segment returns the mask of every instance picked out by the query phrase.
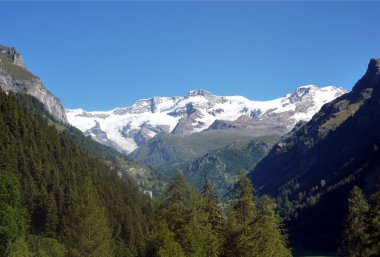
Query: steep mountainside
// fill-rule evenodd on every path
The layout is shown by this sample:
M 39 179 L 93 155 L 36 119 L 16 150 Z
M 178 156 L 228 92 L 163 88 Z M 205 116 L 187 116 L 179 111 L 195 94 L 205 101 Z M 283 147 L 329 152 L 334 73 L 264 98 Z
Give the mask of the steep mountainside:
M 0 123 L 1 127 L 0 136 L 0 173 L 9 176 L 15 176 L 21 183 L 22 206 L 26 211 L 25 235 L 38 235 L 56 239 L 72 252 L 78 251 L 83 238 L 77 236 L 83 226 L 92 226 L 98 230 L 109 232 L 118 253 L 130 256 L 142 256 L 144 252 L 148 228 L 151 221 L 151 201 L 149 197 L 141 193 L 132 181 L 121 179 L 115 170 L 111 170 L 103 161 L 96 157 L 92 156 L 86 148 L 78 145 L 72 135 L 46 118 L 31 111 L 30 106 L 31 97 L 24 95 L 15 96 L 12 92 L 6 94 L 0 90 Z M 2 209 L 1 216 L 2 225 L 6 226 L 1 231 L 2 239 L 1 243 L 5 242 L 3 236 L 8 234 L 15 230 L 16 224 L 10 223 L 18 217 L 7 209 Z M 91 205 L 85 203 L 90 195 L 82 194 L 91 183 L 95 192 L 91 196 L 94 201 Z M 97 236 L 95 231 L 87 240 L 93 240 Z M 87 208 L 85 212 L 79 211 Z M 96 209 L 91 209 L 96 204 Z M 17 187 L 16 182 L 12 186 Z M 91 181 L 89 185 L 86 181 Z
M 301 243 L 323 246 L 335 247 L 337 234 L 340 229 L 341 220 L 348 191 L 353 184 L 360 184 L 368 193 L 372 190 L 380 175 L 380 65 L 380 59 L 372 59 L 369 64 L 367 72 L 356 84 L 351 92 L 344 95 L 327 104 L 306 124 L 275 145 L 270 152 L 255 168 L 249 175 L 258 190 L 262 193 L 267 193 L 273 196 L 282 196 L 286 201 L 290 200 L 293 205 L 286 204 L 286 208 L 291 217 L 297 216 L 297 208 L 311 207 L 310 209 L 299 213 L 300 217 L 297 222 L 297 233 L 303 231 L 308 234 L 298 235 Z M 310 223 L 314 218 L 321 222 Z
M 59 99 L 49 92 L 43 85 L 40 79 L 36 76 L 28 71 L 25 67 L 21 56 L 14 47 L 10 47 L 0 46 L 0 88 L 4 91 L 10 91 L 28 94 L 36 98 L 45 105 L 50 114 L 57 120 L 64 123 L 67 123 L 67 119 L 65 111 Z
M 117 108 L 111 111 L 99 112 L 87 112 L 81 109 L 71 110 L 66 110 L 69 122 L 87 135 L 91 135 L 96 140 L 119 150 L 129 153 L 158 134 L 167 133 L 183 136 L 206 130 L 218 130 L 228 128 L 243 128 L 248 131 L 261 132 L 269 131 L 273 132 L 288 131 L 300 120 L 309 120 L 320 108 L 324 104 L 345 93 L 343 89 L 330 86 L 321 88 L 314 86 L 304 86 L 299 88 L 293 93 L 271 101 L 253 101 L 241 96 L 216 96 L 204 90 L 192 90 L 184 97 L 156 97 L 141 100 L 132 106 L 125 108 Z
M 238 175 L 242 170 L 247 171 L 253 168 L 269 151 L 274 144 L 278 141 L 279 137 L 278 135 L 274 135 L 270 136 L 266 136 L 258 137 L 249 141 L 247 140 L 238 140 L 226 146 L 208 153 L 190 162 L 183 164 L 181 168 L 188 180 L 200 190 L 202 190 L 206 179 L 212 182 L 214 191 L 216 192 L 221 199 L 226 200 L 231 196 L 227 194 L 231 191 Z

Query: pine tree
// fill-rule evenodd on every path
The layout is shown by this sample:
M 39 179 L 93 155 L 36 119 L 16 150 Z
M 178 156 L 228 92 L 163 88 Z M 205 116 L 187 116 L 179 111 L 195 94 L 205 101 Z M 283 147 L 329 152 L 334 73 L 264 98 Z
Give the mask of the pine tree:
M 276 213 L 275 208 L 275 204 L 273 200 L 269 196 L 265 195 L 260 197 L 258 201 L 258 217 L 255 223 L 256 228 L 255 230 L 256 234 L 255 237 L 258 241 L 259 254 L 256 256 L 265 257 L 292 257 L 291 251 L 287 248 L 287 239 L 280 216 Z
M 216 232 L 214 233 L 220 234 L 222 233 L 224 225 L 224 219 L 222 215 L 221 209 L 219 205 L 220 203 L 217 196 L 213 190 L 213 186 L 211 182 L 208 180 L 206 180 L 202 194 L 201 210 L 207 215 L 208 223 L 211 224 L 212 230 Z
M 254 190 L 250 181 L 244 173 L 241 173 L 237 182 L 234 188 L 234 192 L 238 199 L 232 204 L 228 211 L 228 215 L 229 219 L 228 223 L 227 242 L 225 252 L 225 256 L 247 257 L 291 257 L 291 251 L 287 248 L 287 237 L 285 233 L 279 216 L 276 212 L 274 206 L 274 201 L 267 196 L 258 198 L 253 195 Z
M 219 205 L 220 203 L 217 196 L 214 192 L 210 181 L 206 180 L 205 182 L 204 189 L 201 196 L 200 207 L 198 218 L 199 219 L 198 224 L 200 224 L 202 233 L 204 238 L 202 241 L 204 242 L 205 256 L 210 257 L 214 257 L 219 256 L 222 249 L 224 238 L 224 233 L 225 221 L 222 215 L 221 209 Z
M 256 216 L 256 204 L 254 196 L 254 191 L 253 186 L 251 182 L 244 172 L 241 172 L 238 178 L 238 180 L 233 189 L 234 194 L 237 199 L 237 201 L 232 204 L 232 207 L 236 216 L 235 218 L 240 221 L 243 228 L 248 226 Z
M 379 183 L 375 192 L 372 196 L 371 198 L 372 202 L 369 212 L 369 225 L 368 229 L 369 237 L 368 250 L 371 257 L 376 257 L 380 256 L 380 183 Z
M 342 235 L 342 240 L 341 247 L 339 251 L 342 257 L 369 257 L 368 253 L 364 247 L 368 244 L 367 223 L 367 215 L 369 210 L 369 206 L 367 201 L 362 191 L 358 186 L 354 186 L 352 190 L 350 191 L 348 199 L 348 212 L 344 226 L 344 229 Z
M 181 231 L 184 227 L 184 226 L 190 219 L 192 213 L 196 208 L 195 204 L 198 200 L 199 197 L 196 192 L 194 188 L 190 187 L 186 182 L 186 180 L 182 172 L 179 170 L 168 185 L 162 196 L 160 200 L 159 209 L 159 214 L 160 218 L 164 220 L 168 224 L 171 231 Z
M 192 216 L 188 223 L 184 227 L 181 237 L 181 241 L 182 247 L 184 252 L 187 257 L 197 257 L 201 256 L 208 257 L 218 257 L 221 250 L 221 241 L 218 237 L 216 233 L 212 229 L 211 224 L 208 223 L 206 214 L 199 212 L 195 212 Z
M 253 236 L 256 234 L 255 227 L 255 222 L 257 218 L 255 199 L 253 195 L 253 187 L 250 181 L 247 177 L 244 172 L 241 172 L 238 178 L 238 180 L 233 189 L 233 193 L 237 199 L 229 206 L 228 213 L 227 234 L 226 243 L 224 251 L 224 256 L 249 257 L 257 256 L 258 246 Z
M 90 178 L 86 177 L 83 184 L 83 190 L 80 194 L 79 203 L 74 209 L 75 215 L 75 221 L 72 227 L 66 231 L 66 237 L 70 247 L 70 254 L 75 257 L 109 257 L 114 256 L 113 250 L 114 244 L 105 211 Z
M 164 222 L 160 222 L 157 231 L 153 235 L 150 241 L 150 248 L 148 251 L 148 256 L 157 257 L 185 257 L 180 245 L 175 239 L 175 234 L 169 230 L 168 225 Z
M 20 186 L 17 178 L 9 173 L 7 172 L 0 171 L 0 256 L 8 256 L 10 249 L 10 245 L 18 238 L 24 235 L 25 229 L 25 225 L 24 210 L 21 205 L 21 199 Z

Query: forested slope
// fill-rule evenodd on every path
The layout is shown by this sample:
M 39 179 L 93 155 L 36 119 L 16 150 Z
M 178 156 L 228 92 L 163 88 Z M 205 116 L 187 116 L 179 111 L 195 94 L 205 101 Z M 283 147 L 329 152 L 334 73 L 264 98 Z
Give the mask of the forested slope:
M 99 230 L 110 231 L 111 238 L 106 239 L 99 237 L 98 245 L 109 240 L 109 249 L 115 249 L 115 252 L 124 252 L 123 257 L 128 252 L 134 255 L 143 255 L 145 247 L 145 239 L 150 221 L 149 216 L 151 205 L 151 201 L 148 196 L 140 193 L 138 186 L 131 181 L 121 180 L 116 171 L 109 168 L 105 162 L 89 154 L 85 147 L 80 147 L 67 130 L 61 130 L 59 125 L 44 117 L 33 113 L 24 101 L 12 93 L 0 92 L 0 166 L 1 172 L 10 177 L 14 176 L 20 183 L 21 199 L 21 205 L 25 212 L 24 230 L 20 230 L 19 234 L 10 241 L 20 237 L 35 235 L 56 239 L 72 253 L 85 249 L 87 242 L 81 237 L 78 242 L 74 235 L 82 233 L 93 224 L 104 224 Z M 96 205 L 91 207 L 89 200 Z M 2 244 L 11 243 L 4 240 Z M 110 253 L 103 256 L 114 256 Z

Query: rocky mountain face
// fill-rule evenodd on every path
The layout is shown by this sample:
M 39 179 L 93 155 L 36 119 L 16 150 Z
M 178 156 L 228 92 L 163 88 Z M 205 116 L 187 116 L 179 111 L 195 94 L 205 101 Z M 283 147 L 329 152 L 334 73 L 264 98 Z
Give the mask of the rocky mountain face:
M 293 239 L 299 243 L 301 247 L 316 247 L 336 249 L 341 222 L 345 213 L 345 205 L 348 193 L 354 184 L 361 186 L 368 195 L 373 190 L 380 177 L 380 59 L 372 59 L 365 74 L 356 84 L 351 92 L 339 97 L 326 105 L 307 123 L 299 126 L 273 147 L 269 153 L 253 170 L 250 174 L 253 183 L 261 194 L 269 194 L 275 197 L 280 197 L 284 202 L 284 212 L 295 220 L 290 226 Z
M 291 130 L 296 123 L 301 120 L 308 120 L 326 103 L 345 93 L 344 89 L 330 86 L 321 88 L 309 85 L 300 87 L 294 92 L 283 97 L 268 101 L 253 101 L 241 96 L 217 96 L 201 89 L 190 91 L 185 97 L 156 97 L 140 100 L 131 107 L 119 108 L 109 111 L 88 112 L 82 109 L 66 110 L 68 121 L 87 135 L 91 135 L 97 141 L 115 148 L 122 152 L 129 153 L 135 150 L 158 134 L 168 134 L 186 136 L 199 132 L 209 130 L 220 130 L 234 128 L 242 129 L 249 132 L 265 134 L 279 132 L 283 133 Z
M 11 91 L 19 93 L 24 93 L 32 96 L 36 98 L 45 105 L 46 108 L 51 115 L 60 122 L 67 123 L 67 119 L 65 111 L 59 99 L 57 98 L 45 88 L 39 78 L 28 71 L 25 67 L 21 56 L 14 47 L 10 47 L 0 46 L 0 86 L 3 91 Z

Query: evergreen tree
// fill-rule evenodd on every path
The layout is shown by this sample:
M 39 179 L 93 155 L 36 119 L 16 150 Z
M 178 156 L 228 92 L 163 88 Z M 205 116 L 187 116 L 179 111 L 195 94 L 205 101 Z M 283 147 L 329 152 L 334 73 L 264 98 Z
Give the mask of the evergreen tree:
M 230 205 L 228 211 L 227 236 L 224 254 L 226 256 L 246 257 L 251 256 L 249 257 L 257 256 L 258 247 L 254 237 L 256 233 L 255 222 L 257 218 L 256 206 L 255 199 L 253 195 L 253 187 L 250 181 L 247 177 L 244 172 L 241 172 L 235 185 L 232 192 L 237 199 Z
M 24 237 L 20 237 L 10 245 L 10 252 L 9 257 L 32 257 L 37 256 L 35 257 L 40 257 L 40 255 L 33 255 L 29 248 L 29 246 L 27 242 Z M 41 256 L 44 257 L 46 256 Z
M 228 211 L 229 222 L 228 220 L 227 242 L 225 249 L 225 256 L 248 257 L 291 257 L 291 251 L 287 248 L 287 237 L 284 231 L 279 215 L 275 212 L 274 201 L 267 196 L 256 198 L 253 194 L 254 190 L 250 181 L 242 171 L 234 188 L 234 192 L 237 197 L 236 201 L 232 203 Z
M 214 257 L 219 256 L 221 252 L 224 239 L 224 231 L 225 221 L 222 215 L 219 199 L 213 190 L 213 184 L 208 180 L 205 181 L 204 189 L 201 196 L 201 200 L 199 205 L 199 209 L 197 217 L 199 221 L 196 221 L 202 233 L 203 239 L 201 239 L 204 244 L 203 247 L 205 252 L 205 256 L 209 257 L 213 256 Z
M 103 207 L 101 202 L 90 178 L 86 177 L 83 184 L 83 189 L 80 193 L 79 203 L 74 207 L 75 221 L 71 223 L 74 225 L 66 231 L 66 237 L 69 243 L 70 249 L 70 254 L 74 257 L 109 257 L 114 256 L 113 250 L 114 246 L 114 242 L 112 239 L 112 234 L 109 226 L 104 207 Z
M 224 225 L 224 219 L 222 215 L 221 209 L 219 205 L 220 203 L 217 196 L 213 190 L 213 186 L 211 182 L 208 180 L 206 180 L 202 194 L 201 210 L 207 215 L 208 222 L 211 226 L 213 231 L 218 234 L 222 234 L 223 229 Z
M 21 205 L 21 201 L 20 186 L 18 181 L 16 177 L 7 172 L 0 171 L 0 256 L 8 256 L 10 250 L 9 249 L 10 245 L 18 238 L 24 235 L 25 225 L 24 211 Z
M 199 197 L 196 192 L 194 188 L 190 187 L 186 182 L 186 180 L 182 172 L 180 171 L 175 174 L 175 175 L 171 181 L 168 185 L 161 198 L 159 206 L 159 214 L 160 218 L 164 220 L 169 226 L 169 230 L 178 232 L 183 229 L 185 224 L 191 219 L 191 215 L 196 208 L 196 203 Z
M 187 257 L 218 257 L 221 249 L 221 242 L 217 235 L 212 229 L 211 225 L 207 221 L 207 217 L 203 213 L 197 212 L 199 213 L 194 213 L 191 219 L 185 226 L 181 236 L 182 249 Z
M 379 183 L 375 192 L 372 196 L 371 198 L 372 202 L 369 212 L 369 226 L 368 230 L 369 236 L 369 242 L 368 247 L 369 253 L 371 257 L 376 257 L 380 256 L 380 183 Z
M 238 180 L 233 189 L 233 193 L 237 199 L 232 205 L 233 212 L 235 216 L 233 218 L 238 220 L 244 230 L 248 224 L 252 222 L 256 216 L 256 200 L 254 197 L 254 191 L 253 186 L 251 182 L 244 172 L 241 172 L 238 178 Z
M 257 219 L 255 223 L 256 228 L 255 231 L 258 234 L 255 234 L 255 238 L 258 242 L 258 252 L 257 256 L 264 257 L 292 257 L 291 251 L 287 248 L 287 239 L 280 216 L 276 213 L 275 208 L 275 204 L 273 200 L 269 196 L 265 195 L 258 199 L 258 212 Z
M 369 257 L 368 253 L 364 247 L 368 244 L 367 223 L 367 215 L 369 210 L 369 206 L 367 201 L 362 191 L 358 186 L 354 186 L 352 190 L 350 191 L 348 199 L 348 213 L 345 221 L 344 228 L 342 235 L 342 240 L 341 247 L 339 251 L 342 257 Z
M 157 231 L 153 235 L 150 241 L 150 248 L 148 251 L 148 256 L 157 257 L 185 257 L 180 245 L 175 239 L 175 234 L 169 230 L 168 225 L 164 222 L 160 222 Z

